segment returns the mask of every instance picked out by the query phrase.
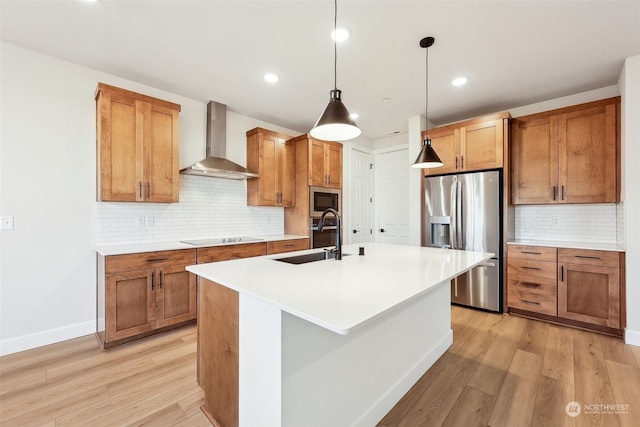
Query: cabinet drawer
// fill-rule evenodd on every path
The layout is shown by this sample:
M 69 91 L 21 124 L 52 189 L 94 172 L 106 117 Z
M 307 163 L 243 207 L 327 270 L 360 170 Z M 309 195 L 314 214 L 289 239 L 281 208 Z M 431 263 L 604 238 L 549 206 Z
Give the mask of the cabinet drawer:
M 527 259 L 509 258 L 507 271 L 509 276 L 516 275 L 523 275 L 556 280 L 557 277 L 556 262 L 531 260 Z
M 196 260 L 196 249 L 182 249 L 184 250 L 163 251 L 107 256 L 105 260 L 105 270 L 106 274 L 136 270 L 142 270 L 152 268 L 161 268 L 185 265 L 195 264 Z
M 309 238 L 301 238 L 303 239 L 298 239 L 267 242 L 267 254 L 273 254 L 301 250 L 309 249 Z
M 558 259 L 560 263 L 583 264 L 596 266 L 619 267 L 619 252 L 592 250 L 559 248 L 558 251 Z
M 197 260 L 198 264 L 205 263 L 222 261 L 266 255 L 266 243 L 248 243 L 246 244 L 241 244 L 200 248 L 197 249 Z
M 508 279 L 508 303 L 509 307 L 555 316 L 557 315 L 557 288 L 554 281 L 523 276 Z
M 527 259 L 545 261 L 549 261 L 556 262 L 556 257 L 557 249 L 552 247 L 545 247 L 521 245 L 508 245 L 508 258 L 514 258 Z

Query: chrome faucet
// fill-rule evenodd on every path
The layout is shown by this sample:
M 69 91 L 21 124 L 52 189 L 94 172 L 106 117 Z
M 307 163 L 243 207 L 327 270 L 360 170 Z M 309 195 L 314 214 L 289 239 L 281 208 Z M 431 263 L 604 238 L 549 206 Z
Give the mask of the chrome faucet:
M 341 222 L 340 217 L 338 213 L 334 208 L 328 208 L 324 210 L 320 219 L 317 224 L 317 229 L 320 233 L 324 226 L 324 219 L 327 214 L 330 213 L 334 215 L 336 219 L 336 228 L 337 226 L 336 235 L 336 246 L 333 251 L 335 260 L 341 260 L 342 256 L 341 230 Z

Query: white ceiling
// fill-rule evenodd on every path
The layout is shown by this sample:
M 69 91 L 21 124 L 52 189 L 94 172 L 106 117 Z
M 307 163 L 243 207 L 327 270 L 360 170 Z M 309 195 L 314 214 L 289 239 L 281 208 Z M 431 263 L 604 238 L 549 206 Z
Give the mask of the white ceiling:
M 377 1 L 339 0 L 337 21 L 350 27 L 352 34 L 348 42 L 338 45 L 338 88 L 343 91 L 343 100 L 349 111 L 361 114 L 357 122 L 366 138 L 377 139 L 396 131 L 407 132 L 407 118 L 425 113 L 425 51 L 417 45 L 422 37 L 434 35 L 436 42 L 429 50 L 429 120 L 437 125 L 616 84 L 624 59 L 640 54 L 640 1 L 499 1 Z M 333 84 L 333 42 L 329 36 L 333 26 L 333 2 L 329 0 L 253 1 L 141 1 L 103 0 L 99 2 L 2 0 L 0 12 L 2 40 L 204 102 L 214 100 L 227 104 L 232 111 L 305 133 L 327 105 Z M 454 88 L 449 81 L 461 73 L 469 77 L 469 82 L 464 88 Z M 265 72 L 279 73 L 280 80 L 275 86 L 263 82 Z

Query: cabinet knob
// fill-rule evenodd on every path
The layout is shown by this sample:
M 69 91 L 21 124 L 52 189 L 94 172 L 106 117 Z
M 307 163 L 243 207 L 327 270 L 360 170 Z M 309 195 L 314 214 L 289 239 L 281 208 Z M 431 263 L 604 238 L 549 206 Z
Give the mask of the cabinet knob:
M 380 230 L 381 233 L 384 233 L 385 231 L 384 227 L 383 229 L 382 227 Z

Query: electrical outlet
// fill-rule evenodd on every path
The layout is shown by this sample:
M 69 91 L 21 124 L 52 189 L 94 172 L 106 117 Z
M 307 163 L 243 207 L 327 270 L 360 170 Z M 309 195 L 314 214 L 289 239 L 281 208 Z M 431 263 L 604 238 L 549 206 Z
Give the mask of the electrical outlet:
M 144 225 L 148 227 L 154 226 L 154 216 L 145 216 L 144 219 Z
M 137 216 L 136 219 L 137 226 L 145 226 L 145 217 L 143 216 Z
M 13 230 L 14 228 L 14 217 L 12 216 L 1 216 L 0 219 L 0 229 L 5 230 Z
M 559 218 L 557 217 L 553 217 L 552 221 L 553 223 L 553 225 L 559 225 Z

